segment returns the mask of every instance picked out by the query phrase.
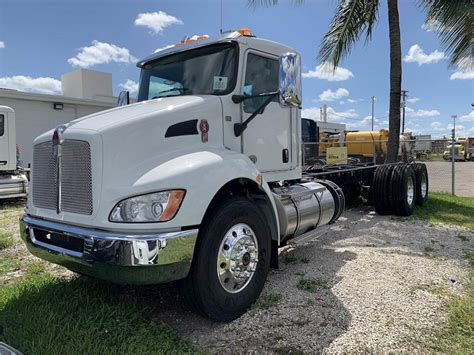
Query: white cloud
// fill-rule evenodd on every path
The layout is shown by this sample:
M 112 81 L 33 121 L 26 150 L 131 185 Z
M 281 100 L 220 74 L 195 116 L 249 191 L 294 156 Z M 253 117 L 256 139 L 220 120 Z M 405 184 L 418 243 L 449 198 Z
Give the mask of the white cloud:
M 347 89 L 343 88 L 338 88 L 337 90 L 333 91 L 330 89 L 323 91 L 319 96 L 319 100 L 322 101 L 332 101 L 339 100 L 349 95 L 349 91 Z
M 441 113 L 437 110 L 429 110 L 421 109 L 415 110 L 409 107 L 406 107 L 406 115 L 409 117 L 418 118 L 422 118 L 439 116 L 440 114 Z
M 432 129 L 436 131 L 440 131 L 444 130 L 444 126 L 441 122 L 435 121 L 436 122 L 432 122 L 430 126 L 431 126 Z
M 57 94 L 61 92 L 61 83 L 60 81 L 50 77 L 46 77 L 32 78 L 33 77 L 18 75 L 20 76 L 4 77 L 0 77 L 0 87 L 18 90 L 23 91 L 34 92 L 46 94 Z
M 332 65 L 327 62 L 316 66 L 315 70 L 310 70 L 307 72 L 302 74 L 302 78 L 316 78 L 331 81 L 343 81 L 348 79 L 354 76 L 352 72 L 348 69 L 342 67 L 338 67 L 334 70 L 332 69 Z
M 173 25 L 183 25 L 183 21 L 177 18 L 162 11 L 157 12 L 149 13 L 140 13 L 135 20 L 134 23 L 137 26 L 143 26 L 149 28 L 151 31 L 151 33 L 157 34 L 163 31 L 167 27 Z
M 470 80 L 474 79 L 474 70 L 459 70 L 455 72 L 450 76 L 450 80 L 460 79 L 461 80 Z
M 127 79 L 125 83 L 121 83 L 118 85 L 124 89 L 124 90 L 128 90 L 132 95 L 137 93 L 138 91 L 138 83 L 132 80 L 128 79 Z
M 358 101 L 354 99 L 353 99 L 347 99 L 348 104 L 349 103 L 354 103 Z
M 345 111 L 336 111 L 331 107 L 327 107 L 327 117 L 328 121 L 335 122 L 339 122 L 343 121 L 347 119 L 351 119 L 359 117 L 358 113 L 354 109 L 350 109 Z M 308 118 L 315 120 L 320 120 L 320 107 L 311 107 L 302 110 L 301 117 Z
M 420 99 L 416 97 L 411 97 L 412 98 L 408 98 L 406 101 L 410 103 L 415 103 L 419 101 L 420 101 Z
M 166 46 L 159 48 L 158 48 L 153 52 L 155 53 L 168 49 L 174 47 L 174 45 L 166 45 Z
M 457 71 L 455 72 L 450 76 L 450 80 L 460 79 L 461 80 L 465 80 L 474 79 L 474 74 L 473 59 L 469 57 L 463 57 L 457 64 Z
M 474 122 L 474 111 L 469 112 L 471 113 L 461 116 L 460 117 L 460 121 L 467 122 Z
M 82 47 L 76 56 L 68 59 L 68 63 L 72 65 L 72 66 L 86 68 L 99 64 L 104 64 L 112 62 L 121 63 L 132 63 L 137 61 L 138 59 L 131 55 L 128 49 L 123 47 L 119 47 L 115 45 L 94 40 L 91 46 L 87 47 Z
M 5 47 L 5 42 L 4 41 L 0 41 L 0 49 L 6 48 Z
M 444 52 L 439 52 L 441 51 L 436 50 L 429 54 L 426 54 L 422 48 L 417 44 L 411 46 L 409 50 L 407 55 L 402 59 L 406 62 L 415 62 L 419 65 L 435 63 L 445 58 Z
M 456 132 L 459 133 L 466 130 L 466 127 L 463 125 L 456 125 Z M 453 128 L 453 124 L 448 124 L 447 127 L 448 130 L 452 130 Z
M 371 116 L 367 116 L 362 119 L 363 120 L 356 121 L 352 121 L 346 122 L 346 128 L 350 130 L 359 130 L 363 129 L 370 130 L 371 128 L 372 122 L 372 118 Z M 376 130 L 379 125 L 379 120 L 375 118 L 374 119 L 374 130 L 375 128 Z

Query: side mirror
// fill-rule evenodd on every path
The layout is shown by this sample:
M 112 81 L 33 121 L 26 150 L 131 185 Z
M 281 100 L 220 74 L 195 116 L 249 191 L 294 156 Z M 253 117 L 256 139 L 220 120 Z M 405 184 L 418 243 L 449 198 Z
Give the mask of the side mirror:
M 122 106 L 127 105 L 130 103 L 129 92 L 128 90 L 124 90 L 119 93 L 117 100 L 117 106 Z
M 300 107 L 302 102 L 301 71 L 301 63 L 300 54 L 293 52 L 288 52 L 280 55 L 279 60 L 279 101 L 281 105 L 292 107 Z

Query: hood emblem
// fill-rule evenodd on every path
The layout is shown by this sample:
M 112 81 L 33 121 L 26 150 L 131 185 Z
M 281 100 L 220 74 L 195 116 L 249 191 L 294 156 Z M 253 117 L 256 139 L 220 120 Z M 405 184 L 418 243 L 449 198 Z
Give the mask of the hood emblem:
M 204 143 L 208 142 L 208 139 L 209 125 L 207 121 L 208 120 L 202 119 L 199 124 L 199 129 L 201 132 L 201 139 L 203 143 Z
M 55 128 L 52 138 L 52 146 L 53 154 L 56 158 L 57 157 L 61 156 L 61 146 L 63 142 L 63 140 L 62 136 L 64 132 L 66 129 L 66 125 L 60 125 Z

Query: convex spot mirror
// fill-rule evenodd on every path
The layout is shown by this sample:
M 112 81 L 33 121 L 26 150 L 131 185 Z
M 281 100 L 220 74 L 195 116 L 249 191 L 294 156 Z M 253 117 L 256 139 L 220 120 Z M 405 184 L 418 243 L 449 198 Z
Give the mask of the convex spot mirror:
M 292 107 L 300 107 L 302 102 L 301 73 L 301 63 L 300 54 L 293 52 L 288 52 L 280 55 L 279 60 L 279 101 L 281 105 Z
M 117 106 L 121 106 L 128 105 L 130 101 L 129 96 L 129 92 L 128 90 L 124 90 L 123 92 L 122 90 L 118 96 L 117 101 Z

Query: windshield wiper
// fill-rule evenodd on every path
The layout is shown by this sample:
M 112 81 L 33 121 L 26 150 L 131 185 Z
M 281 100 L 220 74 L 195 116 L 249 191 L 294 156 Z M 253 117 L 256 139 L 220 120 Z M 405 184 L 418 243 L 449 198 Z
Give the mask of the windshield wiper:
M 159 96 L 159 95 L 164 93 L 176 91 L 180 91 L 182 93 L 179 95 L 183 95 L 181 94 L 185 92 L 183 91 L 190 90 L 187 88 L 171 88 L 173 89 L 169 89 L 159 92 L 157 96 L 152 97 L 152 99 L 154 99 L 162 97 L 163 96 Z M 178 96 L 176 95 L 169 95 L 172 96 Z

